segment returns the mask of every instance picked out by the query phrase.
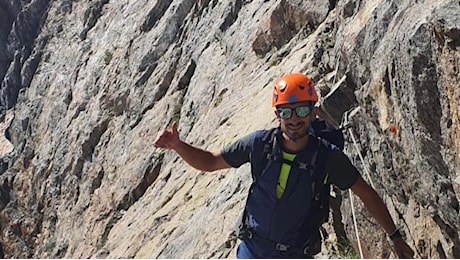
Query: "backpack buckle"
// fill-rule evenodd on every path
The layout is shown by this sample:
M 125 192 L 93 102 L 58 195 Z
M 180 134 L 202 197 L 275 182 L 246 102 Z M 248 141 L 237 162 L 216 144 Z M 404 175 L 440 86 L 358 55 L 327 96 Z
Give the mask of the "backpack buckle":
M 251 231 L 248 229 L 244 229 L 246 230 L 242 230 L 238 235 L 238 239 L 243 240 L 247 240 L 252 239 L 253 235 Z
M 309 167 L 310 166 L 305 163 L 299 162 L 298 163 L 299 166 L 298 167 L 299 169 L 308 170 Z
M 314 198 L 317 202 L 320 198 L 321 194 L 320 193 L 316 193 L 316 196 L 315 194 Z
M 310 246 L 308 245 L 304 247 L 303 252 L 304 255 L 310 255 Z
M 281 244 L 282 243 L 277 243 L 276 246 L 276 250 L 280 251 L 284 251 L 284 252 L 288 250 L 289 249 L 289 245 Z

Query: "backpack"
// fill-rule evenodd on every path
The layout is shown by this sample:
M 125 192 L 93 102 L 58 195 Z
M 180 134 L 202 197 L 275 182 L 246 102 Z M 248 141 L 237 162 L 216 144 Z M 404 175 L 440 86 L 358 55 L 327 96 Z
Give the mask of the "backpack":
M 276 158 L 274 154 L 276 143 L 276 137 L 280 132 L 280 128 L 273 128 L 269 130 L 263 130 L 256 133 L 253 142 L 253 147 L 251 155 L 251 165 L 253 181 L 249 193 L 259 179 L 263 178 L 263 174 L 273 161 L 282 160 L 282 158 Z M 310 174 L 313 174 L 320 149 L 338 149 L 343 150 L 344 146 L 344 139 L 342 131 L 329 126 L 324 120 L 316 119 L 311 122 L 312 133 L 319 141 L 319 147 L 308 163 L 298 163 L 298 165 L 291 165 L 291 167 L 303 167 L 310 169 Z M 329 215 L 329 201 L 330 185 L 327 180 L 329 175 L 325 172 L 320 175 L 314 177 L 315 181 L 312 184 L 313 197 L 310 209 L 317 208 L 311 212 L 317 212 L 313 218 L 314 224 L 318 231 L 318 236 L 314 237 L 312 236 L 311 240 L 319 238 L 319 230 L 322 224 L 328 221 Z M 236 233 L 239 239 L 244 240 L 254 237 L 249 228 L 246 209 L 247 205 L 247 200 L 246 204 L 238 224 Z M 307 252 L 313 255 L 319 252 L 317 250 L 313 252 Z M 273 242 L 278 246 L 280 243 Z M 286 248 L 291 246 L 286 245 Z

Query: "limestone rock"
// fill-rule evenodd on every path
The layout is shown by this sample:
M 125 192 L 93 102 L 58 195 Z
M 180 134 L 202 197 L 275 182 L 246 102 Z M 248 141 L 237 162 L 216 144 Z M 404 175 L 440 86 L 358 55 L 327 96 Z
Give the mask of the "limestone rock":
M 323 99 L 322 106 L 339 125 L 346 118 L 352 127 L 345 130 L 347 141 L 345 151 L 365 177 L 384 199 L 418 258 L 459 258 L 460 140 L 459 112 L 460 28 L 460 4 L 452 0 L 296 1 L 200 0 L 78 1 L 17 0 L 0 2 L 0 29 L 1 127 L 5 131 L 0 166 L 0 258 L 234 258 L 237 243 L 234 228 L 251 181 L 249 165 L 213 173 L 203 173 L 188 166 L 174 153 L 153 148 L 152 142 L 159 131 L 178 120 L 181 139 L 205 149 L 216 150 L 257 129 L 276 126 L 270 102 L 273 81 L 286 72 L 299 71 L 312 76 Z M 334 214 L 326 228 L 332 233 L 320 257 L 347 257 L 351 251 L 344 252 L 345 246 L 357 245 L 348 193 L 338 191 Z M 354 199 L 361 243 L 367 256 L 377 258 L 394 257 L 385 235 L 358 200 Z

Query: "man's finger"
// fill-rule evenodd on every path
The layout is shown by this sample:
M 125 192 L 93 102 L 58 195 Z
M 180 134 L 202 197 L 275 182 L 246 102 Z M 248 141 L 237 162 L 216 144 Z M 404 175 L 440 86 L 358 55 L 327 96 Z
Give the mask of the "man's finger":
M 157 136 L 153 142 L 155 144 L 159 143 L 162 138 L 162 137 L 164 134 L 165 133 L 161 133 L 157 135 Z
M 175 120 L 172 125 L 172 128 L 173 134 L 178 135 L 177 124 L 177 123 Z
M 153 145 L 158 148 L 162 148 L 163 146 L 163 142 L 161 140 L 158 140 L 154 141 Z

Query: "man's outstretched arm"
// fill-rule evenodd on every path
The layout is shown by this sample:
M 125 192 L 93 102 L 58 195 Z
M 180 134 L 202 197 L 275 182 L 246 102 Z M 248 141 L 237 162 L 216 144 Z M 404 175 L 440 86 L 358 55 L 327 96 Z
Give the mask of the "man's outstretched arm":
M 362 201 L 371 214 L 382 227 L 386 232 L 387 234 L 391 234 L 397 230 L 397 229 L 389 212 L 383 201 L 376 191 L 371 187 L 360 177 L 359 177 L 357 181 L 352 185 L 351 189 Z M 413 251 L 401 237 L 394 237 L 392 240 L 394 246 L 395 252 L 399 258 L 412 258 L 415 253 Z
M 199 170 L 206 171 L 213 171 L 221 169 L 229 168 L 231 167 L 224 159 L 220 152 L 209 152 L 193 146 L 180 140 L 179 135 L 177 129 L 177 125 L 175 121 L 170 129 L 166 129 L 159 132 L 156 138 L 153 143 L 155 147 L 174 150 L 179 156 L 191 166 Z

